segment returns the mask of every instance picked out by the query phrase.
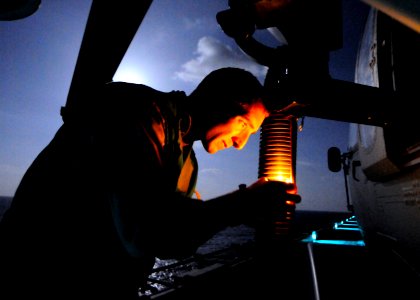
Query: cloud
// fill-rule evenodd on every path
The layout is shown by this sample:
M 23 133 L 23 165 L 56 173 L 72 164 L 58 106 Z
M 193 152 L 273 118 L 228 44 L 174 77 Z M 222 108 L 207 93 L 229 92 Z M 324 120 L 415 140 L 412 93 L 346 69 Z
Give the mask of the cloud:
M 185 29 L 189 30 L 193 29 L 196 30 L 197 28 L 201 28 L 207 24 L 208 24 L 205 18 L 197 18 L 193 19 L 185 17 L 185 18 L 182 19 L 183 24 Z
M 210 174 L 217 175 L 222 173 L 221 169 L 215 168 L 206 168 L 200 171 L 201 174 Z
M 297 165 L 304 167 L 316 167 L 316 163 L 315 165 L 313 162 L 305 160 L 299 159 L 298 159 L 296 163 L 297 163 Z
M 195 53 L 196 57 L 188 61 L 181 66 L 182 70 L 175 73 L 175 78 L 188 82 L 198 83 L 209 73 L 214 70 L 223 67 L 236 67 L 248 70 L 257 77 L 264 78 L 268 68 L 257 63 L 241 51 L 235 51 L 229 46 L 224 44 L 218 40 L 211 37 L 206 36 L 199 39 Z

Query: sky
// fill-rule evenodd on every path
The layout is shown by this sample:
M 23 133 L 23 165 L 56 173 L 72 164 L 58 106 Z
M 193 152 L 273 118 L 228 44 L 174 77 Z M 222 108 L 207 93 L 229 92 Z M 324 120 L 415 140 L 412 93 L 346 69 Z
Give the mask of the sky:
M 13 196 L 24 173 L 39 153 L 51 140 L 61 124 L 60 107 L 65 105 L 76 61 L 91 3 L 89 0 L 43 0 L 37 12 L 27 18 L 13 21 L 0 21 L 0 155 L 0 196 Z M 145 84 L 161 91 L 182 90 L 189 94 L 202 78 L 211 71 L 221 67 L 232 66 L 250 70 L 262 83 L 267 69 L 242 52 L 232 39 L 224 34 L 215 19 L 217 12 L 228 9 L 228 0 L 185 0 L 181 1 L 165 0 L 154 0 L 114 77 L 114 81 L 125 81 Z M 297 205 L 297 209 L 307 210 L 346 211 L 346 199 L 343 173 L 333 173 L 328 170 L 327 153 L 329 147 L 338 146 L 344 153 L 347 149 L 349 123 L 306 117 L 302 131 L 298 132 L 296 181 L 302 202 Z M 193 145 L 199 162 L 199 176 L 197 188 L 204 200 L 238 189 L 239 184 L 250 184 L 258 179 L 259 132 L 252 136 L 243 150 L 229 149 L 211 155 L 204 151 L 199 141 Z M 349 81 L 353 81 L 357 48 L 368 6 L 357 0 L 343 0 L 343 48 L 330 53 L 330 73 L 333 78 Z M 257 30 L 253 37 L 269 46 L 281 45 L 266 30 Z

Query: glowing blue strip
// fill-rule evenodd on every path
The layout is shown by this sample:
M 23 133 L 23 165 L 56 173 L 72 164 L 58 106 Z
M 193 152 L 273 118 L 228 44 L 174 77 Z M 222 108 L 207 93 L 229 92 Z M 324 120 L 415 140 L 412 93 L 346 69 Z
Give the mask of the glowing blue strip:
M 364 241 L 360 240 L 356 241 L 340 240 L 314 240 L 313 243 L 324 244 L 338 245 L 351 246 L 365 246 L 365 245 Z
M 324 239 L 326 240 L 321 239 L 317 239 L 317 232 L 313 231 L 310 236 L 306 238 L 301 240 L 301 242 L 311 243 L 326 244 L 336 245 L 353 246 L 365 246 L 365 244 L 363 240 L 349 241 L 351 240 L 330 240 Z
M 347 224 L 339 223 L 335 223 L 334 227 L 341 227 L 339 226 L 346 227 L 360 227 L 356 224 Z
M 345 230 L 356 231 L 360 231 L 360 228 L 358 227 L 348 227 L 334 226 L 334 229 L 337 230 Z
M 309 237 L 300 241 L 304 242 L 318 244 L 327 244 L 334 245 L 353 246 L 365 246 L 365 244 L 363 240 L 352 241 L 344 240 L 318 240 Z

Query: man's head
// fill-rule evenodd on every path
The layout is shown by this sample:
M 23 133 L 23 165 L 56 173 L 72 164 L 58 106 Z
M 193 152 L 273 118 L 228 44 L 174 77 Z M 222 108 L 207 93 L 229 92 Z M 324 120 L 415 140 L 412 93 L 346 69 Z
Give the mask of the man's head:
M 253 74 L 243 69 L 230 67 L 225 67 L 211 72 L 204 78 L 190 95 L 191 98 L 198 98 L 194 100 L 195 104 L 206 106 L 207 110 L 216 112 L 219 117 L 225 117 L 225 120 L 235 115 L 244 113 L 243 105 L 250 104 L 261 100 L 263 89 L 262 85 Z
M 234 147 L 241 150 L 245 145 L 250 135 L 256 133 L 264 120 L 269 114 L 262 101 L 263 87 L 256 77 L 249 72 L 242 69 L 229 67 L 216 70 L 206 76 L 189 96 L 193 100 L 189 103 L 194 106 L 195 124 L 199 124 L 200 131 L 197 138 L 201 140 L 205 149 L 210 153 L 214 153 L 225 148 Z

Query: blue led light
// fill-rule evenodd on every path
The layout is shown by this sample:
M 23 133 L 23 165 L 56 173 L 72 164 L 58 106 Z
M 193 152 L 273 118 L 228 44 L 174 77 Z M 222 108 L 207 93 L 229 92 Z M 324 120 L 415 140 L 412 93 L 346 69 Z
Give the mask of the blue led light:
M 301 242 L 311 243 L 324 244 L 336 245 L 351 246 L 365 246 L 363 239 L 352 240 L 340 239 L 341 238 L 335 239 L 319 239 L 317 231 L 313 231 L 308 237 L 301 240 Z M 349 218 L 344 221 L 334 223 L 333 230 L 342 231 L 340 230 L 347 231 L 362 231 L 358 225 L 357 221 L 353 220 L 355 216 Z
M 338 245 L 349 246 L 365 246 L 365 244 L 363 240 L 352 241 L 346 240 L 314 240 L 313 243 L 322 244 Z

